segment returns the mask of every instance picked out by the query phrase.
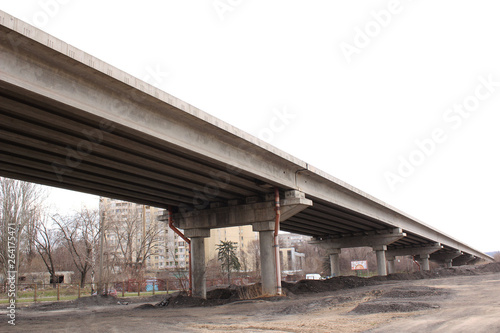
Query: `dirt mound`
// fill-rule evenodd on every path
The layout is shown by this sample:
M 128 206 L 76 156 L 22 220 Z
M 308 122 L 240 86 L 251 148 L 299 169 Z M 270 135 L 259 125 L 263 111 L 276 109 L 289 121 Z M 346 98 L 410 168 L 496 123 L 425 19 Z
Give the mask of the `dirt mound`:
M 46 311 L 54 310 L 70 308 L 82 308 L 92 306 L 117 305 L 119 301 L 128 301 L 130 300 L 115 298 L 117 297 L 106 295 L 108 296 L 93 296 L 83 297 L 73 300 L 69 301 L 51 302 L 50 303 L 34 304 L 30 308 L 39 310 L 48 310 Z
M 423 302 L 367 302 L 360 304 L 349 313 L 356 314 L 372 314 L 376 313 L 399 312 L 411 312 L 435 308 L 439 308 L 439 306 Z
M 289 283 L 283 282 L 282 285 L 285 290 L 294 294 L 315 293 L 340 290 L 380 284 L 381 282 L 390 281 L 415 280 L 441 278 L 455 276 L 469 276 L 487 273 L 500 272 L 500 263 L 492 263 L 478 266 L 464 266 L 449 268 L 443 268 L 430 271 L 419 271 L 411 273 L 402 273 L 390 274 L 386 276 L 374 276 L 369 278 L 365 278 L 353 276 L 345 276 L 335 277 L 324 280 L 302 280 L 296 283 Z
M 283 283 L 282 286 L 284 288 L 288 291 L 294 294 L 312 293 L 316 293 L 330 291 L 334 291 L 344 289 L 348 289 L 376 284 L 376 280 L 352 276 L 342 276 L 338 277 L 334 277 L 326 280 L 302 280 L 294 284 L 288 283 Z
M 295 303 L 288 306 L 276 312 L 276 314 L 284 314 L 286 315 L 301 314 L 331 307 L 343 303 L 348 302 L 353 300 L 353 298 L 349 296 L 338 296 L 334 297 L 326 297 L 306 302 Z
M 170 308 L 199 307 L 203 307 L 221 305 L 230 302 L 229 299 L 205 299 L 198 297 L 189 296 L 183 295 L 178 295 L 171 298 L 167 306 L 166 307 Z
M 447 295 L 450 293 L 444 289 L 422 286 L 412 286 L 411 289 L 398 287 L 390 290 L 386 292 L 382 293 L 381 297 L 386 298 L 410 298 L 427 297 L 431 297 Z
M 490 273 L 500 272 L 500 262 L 493 262 L 495 263 L 491 263 L 478 266 L 475 269 L 480 272 L 483 273 Z
M 237 289 L 231 288 L 222 289 L 218 288 L 220 289 L 215 289 L 207 292 L 207 299 L 228 299 L 237 297 Z
M 413 286 L 409 287 L 396 287 L 384 292 L 377 293 L 377 298 L 360 304 L 349 313 L 362 314 L 382 313 L 393 312 L 410 312 L 435 308 L 439 308 L 439 305 L 428 303 L 430 299 L 439 297 L 449 295 L 448 291 L 443 289 L 424 286 Z M 410 301 L 407 299 L 415 299 Z

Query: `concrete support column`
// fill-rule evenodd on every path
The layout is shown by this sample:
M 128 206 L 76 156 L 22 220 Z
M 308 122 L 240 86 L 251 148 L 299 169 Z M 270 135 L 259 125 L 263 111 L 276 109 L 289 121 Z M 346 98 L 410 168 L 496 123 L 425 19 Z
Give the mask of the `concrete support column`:
M 276 295 L 277 291 L 276 270 L 275 260 L 274 245 L 274 231 L 270 230 L 270 231 L 259 231 L 260 252 L 261 272 L 262 288 L 263 294 L 272 295 Z
M 387 274 L 386 260 L 385 251 L 387 250 L 387 246 L 385 245 L 380 245 L 382 246 L 377 246 L 373 247 L 373 250 L 376 251 L 377 265 L 378 276 L 386 276 Z
M 422 270 L 427 271 L 431 270 L 430 269 L 430 265 L 429 260 L 430 255 L 426 254 L 428 255 L 420 255 L 420 257 L 422 264 Z
M 387 268 L 388 274 L 394 274 L 395 272 L 395 258 L 394 256 L 388 257 L 390 256 L 386 256 L 387 264 Z
M 190 229 L 185 231 L 185 236 L 191 238 L 191 256 L 192 278 L 192 295 L 196 297 L 206 298 L 206 276 L 205 253 L 205 238 L 210 236 L 210 229 Z
M 445 268 L 452 268 L 452 261 L 454 260 L 450 259 L 446 259 L 444 260 Z
M 261 276 L 262 290 L 263 294 L 272 295 L 277 295 L 276 267 L 274 241 L 274 230 L 275 224 L 273 220 L 268 222 L 253 223 L 253 231 L 258 231 L 259 233 L 260 256 L 261 270 Z
M 192 265 L 193 292 L 193 296 L 199 297 L 206 298 L 206 282 L 205 259 L 205 245 L 204 238 L 198 237 L 191 239 Z
M 333 249 L 329 250 L 330 263 L 331 267 L 331 276 L 340 276 L 340 265 L 339 254 L 341 253 L 341 249 Z

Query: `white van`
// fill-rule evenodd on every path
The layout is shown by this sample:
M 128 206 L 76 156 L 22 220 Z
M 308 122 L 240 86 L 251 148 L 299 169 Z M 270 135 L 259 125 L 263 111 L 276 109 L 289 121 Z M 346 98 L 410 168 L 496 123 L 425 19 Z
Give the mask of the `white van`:
M 321 279 L 321 275 L 319 274 L 306 274 L 306 279 L 309 280 L 319 280 Z

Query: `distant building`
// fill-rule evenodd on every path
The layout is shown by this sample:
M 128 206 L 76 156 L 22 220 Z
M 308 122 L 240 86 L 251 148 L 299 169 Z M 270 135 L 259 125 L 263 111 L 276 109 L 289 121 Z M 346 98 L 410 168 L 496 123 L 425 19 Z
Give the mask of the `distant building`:
M 146 271 L 156 271 L 175 268 L 186 269 L 189 263 L 188 247 L 184 240 L 168 228 L 167 224 L 158 220 L 159 216 L 163 214 L 163 209 L 108 198 L 100 198 L 101 217 L 104 221 L 105 227 L 105 259 L 115 273 L 119 273 L 127 265 L 131 266 L 144 264 Z M 140 262 L 142 257 L 146 257 L 145 263 Z
M 120 273 L 124 266 L 142 265 L 137 259 L 142 256 L 140 251 L 149 251 L 145 263 L 146 271 L 153 272 L 175 269 L 187 269 L 189 265 L 189 247 L 187 243 L 170 229 L 165 221 L 159 221 L 158 217 L 167 213 L 162 209 L 109 198 L 100 198 L 101 217 L 105 225 L 105 245 L 104 254 L 108 267 L 115 273 Z M 258 255 L 258 248 L 254 247 L 254 242 L 258 242 L 258 233 L 253 231 L 250 225 L 225 228 L 211 229 L 209 237 L 205 239 L 205 258 L 206 262 L 217 258 L 217 245 L 224 241 L 231 241 L 236 243 L 236 251 L 242 265 L 241 270 L 253 271 L 257 269 Z M 308 237 L 288 233 L 280 235 L 280 242 L 285 243 L 290 248 L 308 240 Z M 294 249 L 286 249 L 291 251 L 289 260 L 287 251 L 284 255 L 286 268 L 290 260 L 295 270 L 303 266 L 301 254 L 297 253 Z M 151 246 L 143 246 L 148 242 Z
M 26 283 L 45 284 L 46 285 L 54 283 L 61 284 L 72 284 L 72 276 L 74 275 L 74 271 L 55 271 L 55 281 L 53 281 L 51 277 L 49 272 L 41 272 L 23 273 L 19 275 L 19 283 L 24 284 L 22 283 Z

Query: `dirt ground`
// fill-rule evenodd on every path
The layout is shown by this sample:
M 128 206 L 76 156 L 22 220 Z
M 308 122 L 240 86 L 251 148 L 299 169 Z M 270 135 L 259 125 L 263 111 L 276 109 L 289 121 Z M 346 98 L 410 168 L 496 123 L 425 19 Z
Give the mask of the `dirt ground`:
M 82 298 L 76 301 L 40 304 L 18 309 L 15 328 L 7 324 L 6 310 L 1 309 L 0 332 L 141 332 L 276 332 L 450 332 L 500 332 L 500 263 L 472 267 L 465 267 L 370 278 L 340 277 L 322 281 L 302 281 L 295 284 L 283 284 L 287 297 L 260 298 L 249 300 L 241 300 L 242 290 L 235 289 L 213 290 L 208 295 L 208 301 L 176 294 L 168 298 L 159 295 L 142 300 L 93 297 Z M 118 305 L 117 301 L 128 302 L 128 305 Z

